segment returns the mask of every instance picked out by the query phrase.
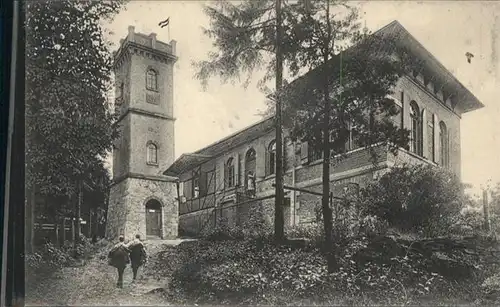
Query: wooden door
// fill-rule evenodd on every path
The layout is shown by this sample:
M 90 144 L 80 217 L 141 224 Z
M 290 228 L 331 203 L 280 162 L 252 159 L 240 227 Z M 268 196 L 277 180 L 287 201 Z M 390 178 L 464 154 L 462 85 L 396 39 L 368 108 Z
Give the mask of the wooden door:
M 146 235 L 149 236 L 161 237 L 161 210 L 159 209 L 151 208 L 147 208 L 146 211 Z

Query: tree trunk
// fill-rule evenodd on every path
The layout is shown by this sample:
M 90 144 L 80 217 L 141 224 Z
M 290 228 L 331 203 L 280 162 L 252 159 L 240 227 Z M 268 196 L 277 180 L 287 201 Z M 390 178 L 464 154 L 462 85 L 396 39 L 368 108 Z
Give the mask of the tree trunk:
M 34 249 L 34 236 L 35 230 L 34 232 L 35 216 L 35 205 L 36 195 L 34 185 L 29 190 L 29 192 L 26 203 L 27 208 L 26 213 L 25 242 L 26 242 L 25 251 L 27 253 L 32 253 Z
M 71 239 L 73 240 L 73 244 L 76 245 L 75 242 L 75 236 L 76 232 L 75 227 L 75 219 L 73 214 L 73 219 L 71 225 Z
M 66 241 L 66 217 L 63 217 L 62 220 L 62 242 L 61 246 L 65 246 L 64 245 Z
M 282 168 L 283 164 L 282 136 L 281 109 L 281 94 L 283 74 L 283 58 L 281 50 L 282 31 L 281 20 L 281 0 L 276 0 L 276 113 L 275 117 L 276 129 L 276 136 L 275 140 L 276 148 L 276 166 L 275 205 L 275 222 L 274 220 L 275 228 L 275 238 L 277 242 L 282 242 L 285 240 L 284 227 L 283 204 L 283 172 Z
M 330 119 L 330 101 L 329 80 L 328 63 L 330 51 L 331 29 L 330 18 L 330 6 L 329 1 L 326 1 L 326 14 L 328 29 L 327 38 L 325 41 L 323 52 L 323 58 L 324 86 L 323 90 L 324 108 L 323 131 L 323 175 L 322 182 L 323 186 L 322 209 L 324 223 L 325 239 L 325 250 L 327 257 L 328 271 L 333 272 L 337 270 L 337 263 L 333 246 L 332 233 L 333 227 L 332 214 L 332 210 L 330 207 L 330 151 L 330 129 L 329 125 Z
M 332 232 L 333 227 L 332 222 L 332 211 L 330 207 L 330 182 L 329 178 L 330 172 L 330 147 L 329 118 L 330 115 L 329 96 L 328 84 L 324 89 L 324 99 L 325 107 L 323 129 L 323 171 L 322 186 L 323 184 L 322 208 L 325 236 L 325 246 L 327 257 L 328 269 L 329 273 L 335 271 L 337 266 L 333 247 Z
M 55 236 L 56 240 L 55 241 L 56 246 L 59 246 L 60 243 L 59 238 L 59 224 L 57 220 L 54 222 Z
M 81 231 L 80 217 L 81 213 L 80 212 L 83 193 L 82 188 L 82 181 L 78 181 L 77 194 L 77 198 L 75 204 L 75 214 L 74 226 L 75 230 L 74 237 L 74 246 L 76 249 L 76 247 L 79 242 Z
M 93 210 L 89 208 L 89 212 L 88 225 L 88 237 L 91 238 L 92 238 L 92 212 Z

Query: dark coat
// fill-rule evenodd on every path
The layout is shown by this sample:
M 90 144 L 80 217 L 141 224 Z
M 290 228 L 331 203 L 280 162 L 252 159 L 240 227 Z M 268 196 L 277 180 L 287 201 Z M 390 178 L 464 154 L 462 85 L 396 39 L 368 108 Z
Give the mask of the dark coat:
M 130 252 L 126 245 L 122 242 L 116 244 L 110 251 L 108 255 L 108 264 L 117 268 L 122 268 L 126 267 L 127 264 L 130 263 L 129 254 Z
M 132 265 L 142 265 L 146 262 L 147 256 L 143 243 L 137 240 L 135 240 L 127 247 L 130 251 L 130 258 Z

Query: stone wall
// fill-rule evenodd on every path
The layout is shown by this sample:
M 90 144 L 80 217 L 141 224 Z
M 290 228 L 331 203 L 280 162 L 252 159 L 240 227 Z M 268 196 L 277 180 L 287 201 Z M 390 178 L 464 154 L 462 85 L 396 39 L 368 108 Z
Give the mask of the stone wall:
M 151 199 L 156 199 L 162 204 L 162 238 L 167 239 L 176 238 L 178 234 L 178 205 L 175 199 L 176 195 L 176 188 L 175 183 L 145 179 L 131 178 L 127 178 L 113 187 L 111 193 L 108 214 L 107 237 L 112 238 L 118 235 L 123 235 L 128 239 L 132 239 L 136 234 L 140 234 L 142 238 L 146 238 L 146 203 Z
M 191 236 L 199 234 L 202 230 L 205 227 L 209 229 L 214 227 L 214 216 L 215 214 L 214 209 L 210 208 L 211 209 L 202 210 L 186 214 L 180 215 L 179 218 L 179 235 L 184 236 Z
M 128 180 L 124 180 L 116 184 L 111 187 L 108 206 L 107 214 L 106 227 L 106 238 L 113 240 L 115 240 L 119 235 L 123 235 L 125 232 L 125 225 L 127 216 L 128 186 Z

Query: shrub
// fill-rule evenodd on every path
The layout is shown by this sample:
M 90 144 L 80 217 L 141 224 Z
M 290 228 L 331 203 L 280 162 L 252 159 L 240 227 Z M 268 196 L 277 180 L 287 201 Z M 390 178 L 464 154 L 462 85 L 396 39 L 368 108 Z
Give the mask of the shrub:
M 360 299 L 364 297 L 380 304 L 395 304 L 408 303 L 428 297 L 456 297 L 460 294 L 470 301 L 476 298 L 476 286 L 481 284 L 484 278 L 480 276 L 472 278 L 467 275 L 452 275 L 460 270 L 487 271 L 487 267 L 481 268 L 476 260 L 465 253 L 445 252 L 443 259 L 437 259 L 434 252 L 428 253 L 445 243 L 438 240 L 430 245 L 429 240 L 422 240 L 412 243 L 405 240 L 401 241 L 387 237 L 377 237 L 360 236 L 349 239 L 338 253 L 339 271 L 331 274 L 327 273 L 326 261 L 319 248 L 312 246 L 305 248 L 294 248 L 276 245 L 266 240 L 250 240 L 207 242 L 200 241 L 180 245 L 175 255 L 180 255 L 186 261 L 174 271 L 170 288 L 188 300 L 205 303 L 252 304 L 263 303 L 268 305 L 292 303 L 304 298 L 314 298 L 316 303 L 338 301 L 339 297 Z M 459 265 L 447 269 L 442 262 Z M 468 294 L 467 289 L 472 289 L 473 294 Z M 460 245 L 459 243 L 449 239 L 451 243 Z
M 181 289 L 187 296 L 207 300 L 215 298 L 232 302 L 242 302 L 246 300 L 261 299 L 263 294 L 272 292 L 299 296 L 310 295 L 312 290 L 317 290 L 320 285 L 325 283 L 326 267 L 323 256 L 315 249 L 307 251 L 283 246 L 278 246 L 262 239 L 255 239 L 251 240 L 216 242 L 198 242 L 188 247 L 184 246 L 180 252 L 185 253 L 187 262 L 174 272 L 171 284 L 172 289 Z
M 319 243 L 324 241 L 324 230 L 323 225 L 316 222 L 311 223 L 306 223 L 297 225 L 289 228 L 287 232 L 287 237 L 292 238 L 302 238 L 307 239 L 311 241 L 311 243 Z
M 207 227 L 201 231 L 200 237 L 212 241 L 234 239 L 240 240 L 244 238 L 262 238 L 271 236 L 274 230 L 272 224 L 267 221 L 266 216 L 270 212 L 266 212 L 265 207 L 262 203 L 258 202 L 252 205 L 246 204 L 244 205 L 249 206 L 241 209 L 247 209 L 248 213 L 240 215 L 240 220 L 236 225 L 230 222 L 230 219 L 223 217 L 218 217 L 215 227 Z
M 416 232 L 428 237 L 447 235 L 452 226 L 458 222 L 461 211 L 467 202 L 462 185 L 457 177 L 450 172 L 430 166 L 409 166 L 393 168 L 376 182 L 362 189 L 360 195 L 360 204 L 367 214 L 376 216 L 388 222 L 390 226 L 396 227 L 404 230 Z
M 55 269 L 70 265 L 74 262 L 75 257 L 89 257 L 91 254 L 91 249 L 92 245 L 89 239 L 84 236 L 82 236 L 75 250 L 73 243 L 68 241 L 61 247 L 59 247 L 49 242 L 45 243 L 37 248 L 37 249 L 34 253 L 26 255 L 25 260 L 25 265 L 27 276 L 33 275 L 41 273 L 53 272 Z
M 58 248 L 51 243 L 45 243 L 35 252 L 26 256 L 25 260 L 27 275 L 28 276 L 35 274 L 41 271 L 50 271 L 56 268 L 59 268 L 68 264 L 71 262 L 72 258 L 71 254 L 67 250 L 63 248 Z

